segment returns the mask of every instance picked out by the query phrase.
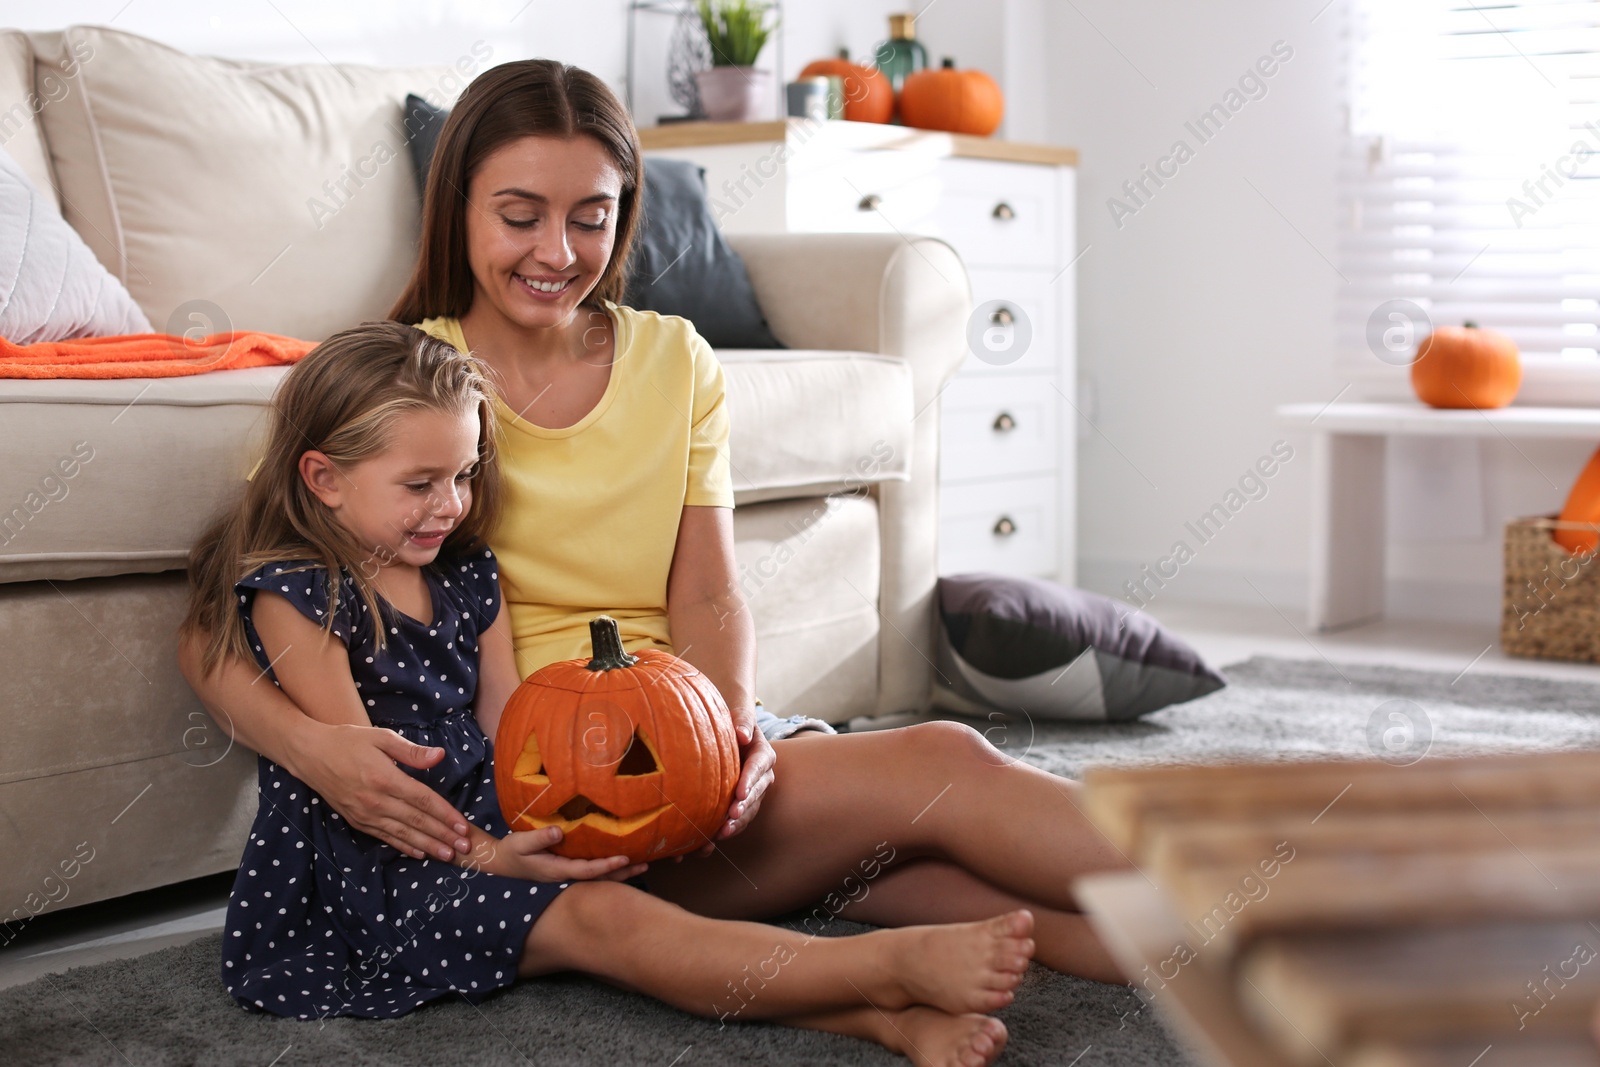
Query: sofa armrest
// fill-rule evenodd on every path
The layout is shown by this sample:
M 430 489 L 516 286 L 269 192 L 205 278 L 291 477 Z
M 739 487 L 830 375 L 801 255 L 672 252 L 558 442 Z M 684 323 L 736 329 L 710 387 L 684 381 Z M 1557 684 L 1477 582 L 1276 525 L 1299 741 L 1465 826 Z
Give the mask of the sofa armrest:
M 744 261 L 759 302 L 775 335 L 790 348 L 850 350 L 895 356 L 911 363 L 916 376 L 919 407 L 933 397 L 958 367 L 966 353 L 965 328 L 971 309 L 971 292 L 966 270 L 955 250 L 940 239 L 887 234 L 729 234 L 726 239 Z
M 936 238 L 873 234 L 728 235 L 727 240 L 744 261 L 770 327 L 783 343 L 793 348 L 850 350 L 891 356 L 908 362 L 914 378 L 909 480 L 876 486 L 880 510 L 881 560 L 878 714 L 925 709 L 930 703 L 935 654 L 935 593 L 937 578 L 939 395 L 966 355 L 966 329 L 973 299 L 965 267 L 951 246 Z

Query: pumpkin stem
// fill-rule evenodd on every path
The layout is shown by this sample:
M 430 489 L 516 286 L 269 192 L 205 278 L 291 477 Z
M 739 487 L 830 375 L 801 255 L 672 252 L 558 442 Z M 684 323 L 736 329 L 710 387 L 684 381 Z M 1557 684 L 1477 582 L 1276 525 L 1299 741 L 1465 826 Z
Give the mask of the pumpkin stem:
M 942 58 L 941 69 L 955 69 L 955 59 L 952 57 L 946 56 Z
M 845 61 L 849 61 L 849 51 L 848 47 L 840 47 L 838 50 L 838 58 Z
M 1464 321 L 1464 328 L 1471 329 L 1475 329 L 1479 328 L 1477 323 L 1469 320 Z
M 638 661 L 638 657 L 628 653 L 624 650 L 616 620 L 610 616 L 600 615 L 590 622 L 592 653 L 593 657 L 585 668 L 591 671 L 603 671 L 630 667 Z

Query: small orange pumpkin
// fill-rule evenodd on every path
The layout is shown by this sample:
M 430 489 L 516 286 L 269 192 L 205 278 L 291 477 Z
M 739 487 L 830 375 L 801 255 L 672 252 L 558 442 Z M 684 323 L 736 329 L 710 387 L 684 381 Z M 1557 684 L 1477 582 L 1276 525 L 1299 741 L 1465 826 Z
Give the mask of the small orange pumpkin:
M 1000 126 L 1004 111 L 1004 96 L 998 84 L 987 73 L 974 69 L 956 69 L 952 58 L 945 57 L 940 68 L 922 70 L 909 74 L 903 82 L 899 98 L 899 115 L 904 124 L 911 127 L 982 136 L 989 136 Z
M 710 680 L 685 661 L 659 650 L 625 653 L 615 619 L 602 615 L 590 622 L 593 658 L 550 663 L 527 677 L 507 702 L 495 738 L 495 777 L 497 798 L 508 825 L 515 831 L 561 826 L 564 838 L 550 851 L 572 858 L 600 858 L 623 854 L 636 863 L 689 852 L 704 846 L 726 816 L 741 767 L 729 709 Z
M 801 78 L 821 76 L 840 76 L 843 80 L 844 118 L 849 121 L 888 123 L 893 115 L 895 101 L 893 89 L 887 77 L 875 67 L 853 63 L 848 58 L 848 50 L 841 49 L 838 58 L 817 60 L 810 63 L 799 73 Z
M 1591 457 L 1575 482 L 1559 516 L 1559 522 L 1592 525 L 1600 524 L 1600 450 L 1597 450 Z M 1600 547 L 1600 534 L 1593 530 L 1558 528 L 1552 534 L 1554 541 L 1570 552 L 1592 554 Z
M 1491 409 L 1503 407 L 1510 403 L 1520 388 L 1522 374 L 1517 346 L 1504 334 L 1467 322 L 1461 327 L 1446 326 L 1436 329 L 1419 344 L 1417 357 L 1410 367 L 1413 390 L 1421 401 L 1437 408 Z

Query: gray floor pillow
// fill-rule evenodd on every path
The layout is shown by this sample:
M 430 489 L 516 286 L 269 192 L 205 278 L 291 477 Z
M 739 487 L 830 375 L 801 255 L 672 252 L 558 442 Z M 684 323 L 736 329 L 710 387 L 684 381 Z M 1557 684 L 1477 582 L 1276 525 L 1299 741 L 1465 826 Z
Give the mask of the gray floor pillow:
M 934 702 L 944 708 L 970 713 L 988 710 L 1026 714 L 1035 718 L 1095 722 L 1130 720 L 1169 705 L 1194 699 L 1222 688 L 1227 680 L 1203 661 L 1196 651 L 1148 617 L 1113 599 L 1043 580 L 981 573 L 941 577 L 938 592 L 942 625 L 939 634 L 939 689 Z

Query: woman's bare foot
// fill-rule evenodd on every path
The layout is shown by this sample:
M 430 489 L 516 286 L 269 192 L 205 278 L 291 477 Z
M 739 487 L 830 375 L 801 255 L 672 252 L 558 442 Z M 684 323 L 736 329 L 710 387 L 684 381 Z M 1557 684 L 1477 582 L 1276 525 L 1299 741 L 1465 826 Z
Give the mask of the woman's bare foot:
M 927 1006 L 916 1005 L 887 1015 L 894 1030 L 891 1047 L 907 1056 L 918 1067 L 987 1067 L 997 1059 L 1007 1043 L 1008 1035 L 1005 1025 L 999 1019 L 976 1013 L 953 1015 Z
M 903 998 L 891 995 L 885 1007 L 902 1007 L 922 1003 L 953 1014 L 993 1011 L 1010 1004 L 1034 953 L 1033 913 L 1023 908 L 980 922 L 918 926 L 882 931 L 892 938 L 888 959 L 891 989 L 896 986 Z

